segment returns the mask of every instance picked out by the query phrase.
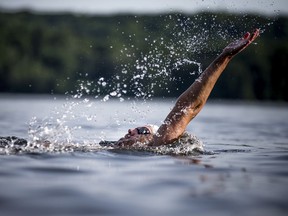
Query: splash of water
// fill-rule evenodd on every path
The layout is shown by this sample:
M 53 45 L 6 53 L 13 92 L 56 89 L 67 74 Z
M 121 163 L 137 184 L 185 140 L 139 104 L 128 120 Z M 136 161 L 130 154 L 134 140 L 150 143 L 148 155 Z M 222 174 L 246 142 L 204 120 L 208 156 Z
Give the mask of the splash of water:
M 0 137 L 0 155 L 18 154 L 29 153 L 43 153 L 54 152 L 52 153 L 61 152 L 59 153 L 68 152 L 93 152 L 103 150 L 117 151 L 121 150 L 121 151 L 125 150 L 141 152 L 149 152 L 154 154 L 167 155 L 190 155 L 201 154 L 205 153 L 202 141 L 195 136 L 187 133 L 184 133 L 179 140 L 171 144 L 167 145 L 152 147 L 153 146 L 148 146 L 142 143 L 136 143 L 131 146 L 122 147 L 115 145 L 115 142 L 101 142 L 98 144 L 94 144 L 85 142 L 81 144 L 75 143 L 63 144 L 65 143 L 53 143 L 48 141 L 42 142 L 44 141 L 39 142 L 39 140 L 32 142 L 27 141 L 16 137 Z
M 128 34 L 129 42 L 123 45 L 121 52 L 122 57 L 131 59 L 130 63 L 122 63 L 118 74 L 117 74 L 109 80 L 103 77 L 99 77 L 96 81 L 79 80 L 77 87 L 75 92 L 67 93 L 67 103 L 63 105 L 60 111 L 55 111 L 52 117 L 42 120 L 35 118 L 32 119 L 29 126 L 29 143 L 40 149 L 39 143 L 50 142 L 49 148 L 54 150 L 63 148 L 67 150 L 68 146 L 74 146 L 70 149 L 75 149 L 79 147 L 79 143 L 72 143 L 75 141 L 74 132 L 82 127 L 69 127 L 69 121 L 81 118 L 90 121 L 97 119 L 97 115 L 89 115 L 85 112 L 79 113 L 75 112 L 78 106 L 84 106 L 91 109 L 96 101 L 91 101 L 91 94 L 96 99 L 101 99 L 96 103 L 104 103 L 112 99 L 117 99 L 121 102 L 129 98 L 129 94 L 133 93 L 133 99 L 152 99 L 155 94 L 155 87 L 169 90 L 167 86 L 177 78 L 172 76 L 172 72 L 179 71 L 184 66 L 196 66 L 197 70 L 192 70 L 185 76 L 188 78 L 193 75 L 202 73 L 202 65 L 195 56 L 199 55 L 205 50 L 215 51 L 218 46 L 223 46 L 218 44 L 211 46 L 211 41 L 216 41 L 220 38 L 224 41 L 230 40 L 235 35 L 239 36 L 239 32 L 235 32 L 234 23 L 228 20 L 225 25 L 216 24 L 217 16 L 213 16 L 206 20 L 198 16 L 192 18 L 179 15 L 167 15 L 162 37 L 158 38 L 154 38 L 150 34 L 142 40 L 147 46 L 147 52 L 140 52 L 140 55 L 136 55 L 135 50 L 138 50 L 135 43 L 136 33 Z M 141 118 L 145 118 L 150 112 L 141 113 L 133 101 L 130 106 L 132 111 L 140 114 Z M 83 146 L 89 146 L 89 142 L 83 138 Z M 117 125 L 122 124 L 116 116 L 114 119 Z M 128 120 L 131 124 L 135 124 L 135 120 Z M 263 28 L 272 25 L 270 23 L 263 27 Z M 163 152 L 167 151 L 163 149 L 158 151 Z M 248 28 L 248 21 L 246 24 L 245 28 Z M 95 149 L 101 147 L 94 145 Z M 138 19 L 135 23 L 139 24 Z M 88 76 L 86 73 L 83 78 Z M 244 17 L 244 20 L 250 19 Z M 114 48 L 112 44 L 110 48 Z M 215 32 L 218 34 L 211 34 Z
M 168 31 L 172 33 L 168 39 L 163 37 L 157 38 L 145 37 L 144 40 L 149 48 L 149 51 L 145 53 L 141 53 L 140 57 L 136 58 L 132 63 L 123 64 L 120 77 L 122 74 L 121 81 L 125 81 L 130 88 L 131 88 L 135 98 L 140 98 L 145 100 L 153 97 L 155 92 L 155 85 L 161 86 L 164 90 L 168 86 L 169 82 L 173 81 L 172 71 L 178 70 L 185 65 L 197 65 L 199 75 L 202 71 L 202 67 L 200 63 L 192 59 L 190 55 L 195 53 L 203 48 L 207 37 L 207 31 L 194 34 L 192 33 L 191 24 L 189 28 L 187 23 L 191 22 L 190 18 L 183 21 L 179 19 L 177 24 L 171 28 L 170 21 L 176 18 L 171 15 L 166 18 L 168 19 L 165 31 L 163 34 L 167 34 Z M 121 51 L 122 55 L 128 58 L 135 58 L 135 53 L 126 47 L 134 47 L 133 43 L 128 46 L 126 46 Z M 186 76 L 193 75 L 197 72 L 196 71 L 192 71 Z M 127 71 L 132 72 L 132 75 L 127 77 Z M 136 35 L 128 35 L 132 38 Z M 128 91 L 124 88 L 126 92 Z
M 33 147 L 39 147 L 39 144 L 44 143 L 49 143 L 49 148 L 57 148 L 73 144 L 75 144 L 76 137 L 74 136 L 76 131 L 81 129 L 81 125 L 75 126 L 75 121 L 81 122 L 86 121 L 90 122 L 97 118 L 97 114 L 89 114 L 91 113 L 96 113 L 88 110 L 90 109 L 94 109 L 94 103 L 89 96 L 92 91 L 94 91 L 94 82 L 88 81 L 79 81 L 76 90 L 75 94 L 66 93 L 66 102 L 60 107 L 55 107 L 50 116 L 43 119 L 38 119 L 37 117 L 33 117 L 29 122 L 28 139 L 28 143 Z M 84 108 L 82 111 L 79 111 L 79 108 Z

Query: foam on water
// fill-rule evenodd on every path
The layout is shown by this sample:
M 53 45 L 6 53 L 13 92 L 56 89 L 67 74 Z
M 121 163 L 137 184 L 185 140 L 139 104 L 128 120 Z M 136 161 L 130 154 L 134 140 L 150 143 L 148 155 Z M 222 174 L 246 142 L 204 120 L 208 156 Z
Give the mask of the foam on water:
M 204 152 L 204 147 L 202 141 L 198 139 L 195 135 L 192 135 L 186 132 L 178 139 L 178 140 L 171 144 L 166 145 L 154 146 L 147 146 L 146 144 L 140 143 L 136 143 L 131 146 L 122 147 L 121 150 L 138 151 L 150 152 L 152 153 L 164 155 L 188 155 L 203 154 Z M 113 148 L 117 150 L 120 148 L 115 148 Z

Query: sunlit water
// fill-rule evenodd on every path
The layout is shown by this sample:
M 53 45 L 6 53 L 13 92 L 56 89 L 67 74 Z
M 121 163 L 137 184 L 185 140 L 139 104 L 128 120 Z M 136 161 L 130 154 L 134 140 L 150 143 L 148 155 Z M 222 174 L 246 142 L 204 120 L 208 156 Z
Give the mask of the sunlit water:
M 146 152 L 101 150 L 85 151 L 55 151 L 8 154 L 0 154 L 0 203 L 1 215 L 143 215 L 286 215 L 288 208 L 288 169 L 288 124 L 287 120 L 288 112 L 287 105 L 277 104 L 212 101 L 206 105 L 200 114 L 188 127 L 189 132 L 195 134 L 204 142 L 207 153 L 180 157 L 165 155 L 159 155 Z M 14 135 L 22 138 L 29 139 L 37 134 L 38 138 L 50 138 L 57 137 L 56 141 L 72 142 L 82 144 L 91 143 L 95 144 L 102 140 L 116 140 L 124 134 L 128 128 L 148 123 L 160 124 L 173 105 L 173 99 L 161 100 L 155 99 L 151 102 L 115 101 L 100 102 L 92 99 L 88 101 L 67 101 L 59 96 L 55 101 L 53 96 L 26 96 L 2 95 L 0 99 L 0 136 Z M 39 131 L 31 134 L 31 129 L 35 129 L 37 124 Z

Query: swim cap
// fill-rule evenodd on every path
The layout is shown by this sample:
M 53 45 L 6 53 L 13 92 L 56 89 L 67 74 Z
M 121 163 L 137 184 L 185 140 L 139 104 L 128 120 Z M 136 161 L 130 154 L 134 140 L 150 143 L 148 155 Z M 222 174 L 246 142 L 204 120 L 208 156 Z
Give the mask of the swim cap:
M 151 133 L 152 134 L 156 134 L 157 130 L 158 132 L 159 127 L 157 125 L 149 124 L 147 125 L 146 125 L 149 129 Z

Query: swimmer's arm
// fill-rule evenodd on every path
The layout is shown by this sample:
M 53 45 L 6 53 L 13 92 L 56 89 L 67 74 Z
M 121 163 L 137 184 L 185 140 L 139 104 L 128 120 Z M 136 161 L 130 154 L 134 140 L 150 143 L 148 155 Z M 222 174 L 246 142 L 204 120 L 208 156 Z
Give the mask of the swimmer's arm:
M 154 137 L 154 145 L 159 145 L 172 143 L 176 140 L 182 135 L 190 121 L 198 114 L 203 107 L 215 84 L 222 71 L 227 65 L 230 59 L 226 56 L 222 54 L 216 58 L 210 65 L 201 75 L 177 100 L 175 105 L 166 118 L 164 122 L 160 127 L 157 133 Z
M 260 30 L 256 29 L 253 34 L 246 33 L 243 38 L 232 43 L 225 47 L 223 51 L 207 68 L 199 77 L 178 99 L 174 107 L 171 111 L 166 118 L 164 122 L 160 127 L 157 133 L 154 137 L 154 141 L 153 145 L 169 144 L 175 141 L 182 135 L 190 121 L 198 114 L 203 107 L 207 100 L 216 82 L 232 58 L 237 54 L 243 50 L 256 39 L 259 35 L 259 31 Z

